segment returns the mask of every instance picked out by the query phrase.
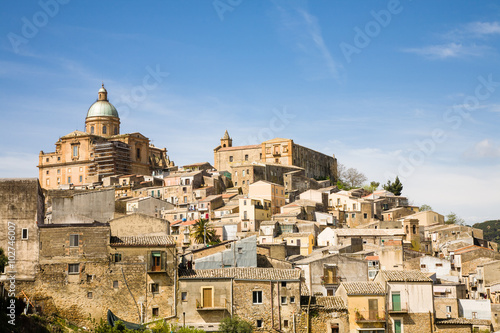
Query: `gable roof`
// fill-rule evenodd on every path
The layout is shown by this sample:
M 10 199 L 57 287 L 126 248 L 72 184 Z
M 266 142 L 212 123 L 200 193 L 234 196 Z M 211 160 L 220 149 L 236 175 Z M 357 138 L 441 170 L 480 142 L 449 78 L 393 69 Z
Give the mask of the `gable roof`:
M 223 278 L 229 279 L 233 278 L 236 280 L 263 280 L 282 281 L 286 280 L 291 281 L 300 281 L 301 271 L 297 269 L 278 269 L 270 268 L 248 267 L 239 267 L 235 268 L 208 269 L 198 270 L 179 270 L 179 279 L 200 279 Z
M 175 240 L 173 236 L 168 235 L 166 236 L 133 236 L 123 237 L 111 236 L 110 242 L 110 246 L 114 247 L 115 246 L 141 246 L 139 247 L 146 246 L 176 246 Z
M 370 282 L 346 282 L 340 283 L 345 289 L 348 295 L 385 295 L 385 291 L 381 284 L 376 282 Z
M 321 306 L 326 310 L 342 311 L 346 311 L 347 307 L 343 300 L 340 296 L 320 296 L 316 297 L 316 304 Z
M 425 274 L 419 270 L 381 270 L 379 272 L 386 281 L 391 282 L 432 282 L 432 279 Z

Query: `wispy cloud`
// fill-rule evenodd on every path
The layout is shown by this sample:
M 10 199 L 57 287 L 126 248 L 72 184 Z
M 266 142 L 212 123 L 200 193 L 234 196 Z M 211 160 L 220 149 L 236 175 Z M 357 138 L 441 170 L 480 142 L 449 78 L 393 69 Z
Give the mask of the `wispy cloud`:
M 275 7 L 279 16 L 279 21 L 281 25 L 279 29 L 286 32 L 285 38 L 299 54 L 299 64 L 306 70 L 309 77 L 315 79 L 325 75 L 324 66 L 328 70 L 326 71 L 332 77 L 338 79 L 340 75 L 339 71 L 342 67 L 333 57 L 324 40 L 322 30 L 317 18 L 308 11 L 305 3 L 294 1 L 274 1 Z M 317 70 L 318 63 L 321 63 L 322 70 Z
M 401 49 L 404 52 L 416 54 L 432 60 L 440 60 L 452 58 L 479 57 L 492 49 L 488 45 L 484 45 L 484 40 L 489 37 L 500 35 L 500 23 L 495 21 L 493 22 L 481 22 L 471 22 L 460 26 L 456 28 L 438 35 L 441 42 L 431 45 L 427 45 L 419 47 Z
M 488 47 L 484 46 L 471 45 L 467 46 L 462 44 L 456 43 L 449 43 L 445 44 L 435 45 L 426 46 L 418 48 L 411 48 L 403 49 L 403 51 L 408 53 L 412 53 L 423 56 L 429 59 L 438 59 L 457 58 L 467 56 L 479 56 L 483 55 L 485 51 L 489 49 Z

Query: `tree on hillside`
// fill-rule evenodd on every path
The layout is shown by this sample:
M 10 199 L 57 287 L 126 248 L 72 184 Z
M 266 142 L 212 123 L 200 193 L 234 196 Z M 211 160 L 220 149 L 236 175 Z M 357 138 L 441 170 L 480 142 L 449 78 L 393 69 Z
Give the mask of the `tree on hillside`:
M 216 244 L 220 242 L 219 238 L 216 234 L 215 230 L 211 227 L 207 219 L 200 218 L 192 228 L 193 228 L 190 235 L 194 238 L 195 242 L 199 244 L 203 244 L 205 243 L 211 245 Z
M 419 207 L 419 211 L 432 211 L 432 207 L 426 204 L 424 204 Z
M 465 221 L 461 218 L 456 215 L 456 213 L 452 212 L 449 213 L 451 214 L 446 215 L 445 224 L 449 224 L 464 225 Z
M 348 190 L 352 188 L 360 188 L 367 179 L 365 175 L 357 170 L 358 169 L 352 168 L 346 169 L 345 165 L 340 164 L 337 166 L 338 180 L 337 185 L 339 188 Z
M 396 196 L 400 196 L 402 192 L 403 188 L 403 186 L 401 182 L 400 181 L 398 176 L 397 175 L 393 183 L 389 179 L 387 183 L 387 184 L 383 186 L 384 189 L 395 194 Z
M 219 327 L 219 332 L 228 333 L 249 333 L 253 332 L 253 328 L 252 324 L 236 316 L 231 317 L 227 317 L 222 320 Z

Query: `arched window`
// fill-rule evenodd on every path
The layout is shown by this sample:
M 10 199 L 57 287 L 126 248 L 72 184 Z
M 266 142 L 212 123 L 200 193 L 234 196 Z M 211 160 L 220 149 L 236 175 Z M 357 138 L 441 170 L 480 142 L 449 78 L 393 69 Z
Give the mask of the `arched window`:
M 91 134 L 94 134 L 94 126 L 91 126 L 90 130 Z
M 107 134 L 107 128 L 105 124 L 102 129 L 102 133 L 105 134 Z

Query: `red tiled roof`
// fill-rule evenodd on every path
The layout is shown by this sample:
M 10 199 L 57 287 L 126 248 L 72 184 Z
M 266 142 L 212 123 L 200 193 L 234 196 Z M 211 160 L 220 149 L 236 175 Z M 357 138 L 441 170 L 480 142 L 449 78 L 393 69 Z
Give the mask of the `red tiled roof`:
M 254 149 L 259 148 L 259 150 L 262 146 L 259 144 L 257 145 L 248 145 L 244 146 L 226 147 L 220 148 L 219 151 L 229 151 L 233 150 L 248 149 Z

